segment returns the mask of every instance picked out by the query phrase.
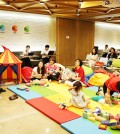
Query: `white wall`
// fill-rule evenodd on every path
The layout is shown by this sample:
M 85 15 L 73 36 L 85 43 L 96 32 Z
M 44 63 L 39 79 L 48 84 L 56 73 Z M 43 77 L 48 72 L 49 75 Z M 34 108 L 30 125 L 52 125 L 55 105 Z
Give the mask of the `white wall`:
M 116 49 L 120 49 L 120 25 L 116 24 L 104 23 L 100 22 L 96 22 L 95 25 L 95 33 L 94 44 L 95 46 L 99 46 L 99 49 L 103 49 L 106 43 L 107 44 L 108 44 L 110 49 L 110 47 L 114 47 Z
M 6 46 L 7 47 L 12 51 L 22 51 L 24 50 L 26 45 L 30 45 L 32 51 L 38 51 L 43 49 L 46 44 L 48 44 L 50 45 L 50 49 L 53 50 L 55 49 L 56 39 L 56 19 L 45 15 L 41 15 L 26 13 L 17 12 L 5 11 L 0 11 L 0 25 L 3 24 L 5 25 L 5 32 L 2 32 L 0 31 L 0 51 L 3 51 L 3 49 L 1 46 L 2 45 Z M 24 27 L 26 26 L 28 25 L 30 29 L 29 34 L 26 34 L 24 31 Z M 17 24 L 18 30 L 15 34 L 12 30 L 12 26 Z M 51 30 L 51 26 L 53 27 Z

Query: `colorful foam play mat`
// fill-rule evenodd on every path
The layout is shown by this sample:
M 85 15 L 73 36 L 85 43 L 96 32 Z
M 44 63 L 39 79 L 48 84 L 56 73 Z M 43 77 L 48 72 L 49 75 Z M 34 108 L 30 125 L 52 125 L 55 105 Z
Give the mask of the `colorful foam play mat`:
M 98 92 L 98 87 L 95 86 L 87 88 L 83 87 L 82 91 L 84 92 L 85 96 L 85 98 L 95 98 L 90 100 L 89 108 L 85 109 L 80 109 L 76 107 L 70 106 L 66 108 L 65 105 L 69 105 L 69 101 L 72 96 L 71 95 L 68 90 L 68 86 L 64 84 L 55 82 L 51 82 L 46 85 L 36 85 L 26 86 L 22 85 L 8 86 L 9 91 L 10 90 L 24 99 L 26 103 L 33 107 L 37 110 L 44 114 L 48 117 L 53 120 L 57 123 L 63 128 L 67 131 L 74 134 L 119 134 L 120 132 L 120 104 L 115 105 L 111 106 L 104 104 L 101 100 L 101 103 L 95 100 L 96 94 L 97 90 Z

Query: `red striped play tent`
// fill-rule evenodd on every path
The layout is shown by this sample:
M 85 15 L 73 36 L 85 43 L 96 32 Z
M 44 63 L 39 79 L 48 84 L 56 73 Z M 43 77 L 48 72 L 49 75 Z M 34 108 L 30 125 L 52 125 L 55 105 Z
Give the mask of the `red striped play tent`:
M 8 81 L 15 79 L 18 81 L 19 84 L 22 80 L 21 73 L 21 67 L 22 61 L 17 58 L 9 49 L 4 46 L 1 46 L 4 48 L 4 52 L 0 55 L 0 80 L 4 79 Z

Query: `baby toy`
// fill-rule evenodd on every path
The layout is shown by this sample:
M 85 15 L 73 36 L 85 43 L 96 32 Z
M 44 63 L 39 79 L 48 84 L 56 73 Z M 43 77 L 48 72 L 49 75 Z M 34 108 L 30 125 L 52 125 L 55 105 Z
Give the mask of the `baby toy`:
M 107 125 L 103 124 L 100 124 L 98 128 L 104 130 L 108 129 L 107 128 Z
M 110 119 L 106 121 L 102 121 L 101 123 L 107 125 L 108 127 L 109 125 L 111 129 L 116 129 L 120 130 L 120 114 L 115 115 L 117 116 L 110 115 Z
M 60 102 L 59 108 L 62 109 L 66 109 L 67 107 L 67 106 L 63 101 L 61 104 Z
M 16 88 L 19 90 L 25 90 L 27 87 L 24 85 L 20 85 Z
M 26 86 L 30 87 L 31 85 L 32 87 L 32 83 L 26 83 Z
M 93 114 L 100 115 L 101 113 L 101 112 L 100 108 L 96 107 L 95 108 L 93 112 Z

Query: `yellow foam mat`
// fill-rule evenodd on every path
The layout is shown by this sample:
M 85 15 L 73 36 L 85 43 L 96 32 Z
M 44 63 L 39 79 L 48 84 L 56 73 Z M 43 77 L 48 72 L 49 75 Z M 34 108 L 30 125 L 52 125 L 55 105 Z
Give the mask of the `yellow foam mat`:
M 51 101 L 57 104 L 60 104 L 60 102 L 68 103 L 71 97 L 72 97 L 68 90 L 69 87 L 68 86 L 63 84 L 59 84 L 55 82 L 51 82 L 53 83 L 49 83 L 49 87 L 47 88 L 51 88 L 50 89 L 55 91 L 59 93 L 57 94 L 56 94 L 45 97 L 46 98 Z M 91 100 L 90 99 L 89 109 L 93 111 L 95 107 L 99 107 L 102 111 L 105 111 L 112 114 L 112 115 L 116 115 L 116 114 L 120 113 L 120 105 L 116 105 L 111 107 L 110 106 L 105 104 L 101 104 L 95 101 Z M 84 109 L 81 109 L 73 107 L 68 107 L 68 111 L 69 110 L 73 112 L 82 116 L 83 110 Z M 89 98 L 89 97 L 85 95 L 85 98 Z
M 50 84 L 49 82 L 49 87 L 48 88 L 56 91 L 59 90 L 68 90 L 69 86 L 67 86 L 67 85 L 56 82 L 51 82 Z
M 60 102 L 69 103 L 69 101 L 71 97 L 72 96 L 67 96 L 67 97 L 61 94 L 53 94 L 55 95 L 51 95 L 46 97 L 45 98 L 57 104 L 58 104 L 62 103 Z
M 48 88 L 61 94 L 65 96 L 71 97 L 71 96 L 68 90 L 69 87 L 68 86 L 63 84 L 59 84 L 54 82 L 55 83 L 50 83 Z

